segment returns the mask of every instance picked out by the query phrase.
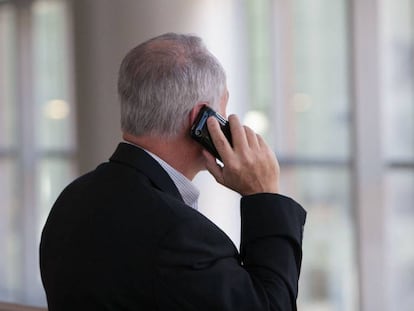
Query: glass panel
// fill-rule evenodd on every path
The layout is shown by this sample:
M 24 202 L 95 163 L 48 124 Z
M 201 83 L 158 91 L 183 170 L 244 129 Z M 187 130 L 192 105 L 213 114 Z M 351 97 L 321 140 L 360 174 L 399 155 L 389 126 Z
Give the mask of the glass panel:
M 388 245 L 387 261 L 389 273 L 389 280 L 387 284 L 389 292 L 389 297 L 390 305 L 388 310 L 393 311 L 410 311 L 414 310 L 414 215 L 414 170 L 390 170 L 386 177 L 386 189 L 385 193 L 387 212 L 386 218 Z
M 284 118 L 288 121 L 288 125 L 281 141 L 286 142 L 277 147 L 284 156 L 291 156 L 348 159 L 349 153 L 349 100 L 348 23 L 348 1 L 342 0 L 331 1 L 319 0 L 312 1 L 302 0 L 293 0 L 293 63 L 293 94 L 286 110 L 287 114 Z
M 271 1 L 267 0 L 246 1 L 248 15 L 249 29 L 249 55 L 250 59 L 249 64 L 249 77 L 250 105 L 249 110 L 244 117 L 243 123 L 249 126 L 264 137 L 269 143 L 273 143 L 273 137 L 271 137 L 272 130 L 269 126 L 269 118 L 272 114 L 272 65 L 271 30 L 271 14 L 272 8 Z
M 1 251 L 0 260 L 0 301 L 13 301 L 17 299 L 19 294 L 22 283 L 21 267 L 22 261 L 22 249 L 21 216 L 19 207 L 21 202 L 18 201 L 19 196 L 17 186 L 17 168 L 14 161 L 0 158 L 0 247 Z
M 358 310 L 358 294 L 355 239 L 354 232 L 353 214 L 350 196 L 350 177 L 347 169 L 335 168 L 311 167 L 296 168 L 282 167 L 282 192 L 293 197 L 305 207 L 308 212 L 304 235 L 304 243 L 303 248 L 304 256 L 303 260 L 298 301 L 299 309 L 303 311 L 353 311 Z
M 15 78 L 16 67 L 15 69 L 16 59 L 16 44 L 15 40 L 16 36 L 15 25 L 15 12 L 13 6 L 6 4 L 0 4 L 0 148 L 9 147 L 16 141 L 16 127 L 15 113 L 16 106 L 15 93 L 16 87 Z
M 76 176 L 77 174 L 76 166 L 74 162 L 70 160 L 58 158 L 45 158 L 40 161 L 38 169 L 36 186 L 37 185 L 37 205 L 38 210 L 37 215 L 38 215 L 37 228 L 37 236 L 39 236 L 52 206 L 60 193 Z
M 69 182 L 75 178 L 76 170 L 73 161 L 56 158 L 43 159 L 38 163 L 35 185 L 36 204 L 30 206 L 35 209 L 30 214 L 32 215 L 31 219 L 26 219 L 27 226 L 30 227 L 34 234 L 26 237 L 26 245 L 27 249 L 32 249 L 37 251 L 40 240 L 41 232 L 51 208 L 58 195 Z M 27 278 L 25 284 L 24 290 L 27 298 L 26 303 L 42 306 L 46 304 L 45 298 L 40 276 L 38 256 L 33 256 L 26 259 L 25 263 L 28 270 Z
M 252 45 L 250 53 L 252 64 L 251 109 L 256 110 L 247 114 L 245 122 L 250 124 L 260 124 L 264 132 L 261 132 L 275 141 L 277 152 L 282 164 L 296 158 L 308 158 L 323 165 L 294 166 L 282 166 L 282 193 L 295 198 L 307 209 L 308 215 L 303 247 L 304 255 L 300 282 L 299 309 L 305 311 L 358 311 L 358 275 L 356 259 L 355 230 L 351 200 L 350 177 L 350 167 L 328 166 L 331 161 L 348 161 L 350 157 L 350 127 L 349 66 L 348 1 L 343 0 L 329 1 L 315 0 L 317 1 L 295 0 L 281 5 L 276 4 L 275 9 L 283 8 L 293 15 L 286 18 L 283 23 L 270 23 L 269 16 L 273 9 L 272 1 L 250 1 L 248 6 Z M 269 99 L 280 96 L 273 91 L 289 92 L 273 86 L 278 82 L 272 75 L 271 69 L 276 61 L 271 57 L 281 57 L 271 52 L 273 44 L 268 42 L 274 31 L 282 38 L 285 45 L 293 42 L 293 55 L 291 60 L 290 46 L 286 47 L 275 46 L 288 63 L 275 69 L 284 71 L 283 85 L 292 85 L 293 91 L 290 100 L 279 103 L 277 108 Z M 278 113 L 277 118 L 286 126 L 281 126 L 273 121 L 269 121 L 268 116 L 274 116 L 273 110 Z M 284 29 L 271 29 L 277 25 Z M 291 19 L 292 29 L 287 28 Z
M 385 139 L 384 148 L 385 157 L 389 160 L 393 160 L 414 161 L 414 2 L 411 0 L 384 0 L 382 2 L 384 6 L 382 10 L 382 32 L 381 32 L 383 59 L 382 58 L 383 74 L 383 85 L 382 90 L 384 135 Z
M 32 10 L 33 14 L 33 41 L 34 45 L 33 64 L 35 80 L 34 85 L 36 119 L 36 137 L 37 145 L 44 148 L 60 148 L 71 149 L 74 145 L 74 107 L 70 96 L 69 61 L 70 57 L 69 48 L 68 23 L 65 1 L 36 1 L 33 6 Z

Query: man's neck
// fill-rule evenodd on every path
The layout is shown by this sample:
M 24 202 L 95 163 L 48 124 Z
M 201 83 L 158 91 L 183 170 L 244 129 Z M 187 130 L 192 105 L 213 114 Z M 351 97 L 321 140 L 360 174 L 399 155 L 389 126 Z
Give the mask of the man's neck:
M 189 179 L 192 180 L 199 171 L 203 169 L 204 161 L 199 147 L 190 138 L 186 139 L 187 138 L 179 136 L 177 137 L 166 137 L 138 136 L 134 136 L 125 132 L 122 137 L 126 141 L 141 147 L 156 155 Z

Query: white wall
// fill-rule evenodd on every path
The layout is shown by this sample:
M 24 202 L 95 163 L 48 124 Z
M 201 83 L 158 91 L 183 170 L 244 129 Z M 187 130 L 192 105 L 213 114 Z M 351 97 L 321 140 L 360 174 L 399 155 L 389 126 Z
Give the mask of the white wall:
M 246 105 L 247 92 L 246 83 L 247 69 L 245 65 L 244 18 L 243 9 L 238 0 L 149 0 L 141 1 L 131 0 L 73 0 L 74 18 L 74 29 L 76 66 L 75 71 L 78 114 L 78 132 L 80 171 L 82 173 L 94 168 L 97 164 L 107 160 L 120 140 L 119 117 L 119 108 L 116 92 L 117 71 L 122 58 L 132 47 L 149 38 L 167 32 L 193 33 L 202 37 L 211 51 L 220 59 L 228 74 L 228 86 L 231 93 L 228 112 L 241 112 Z M 196 182 L 201 190 L 200 207 L 201 211 L 211 218 L 230 235 L 238 246 L 239 241 L 238 204 L 238 197 L 217 185 L 208 174 L 204 173 L 197 178 Z M 213 201 L 213 197 L 220 198 L 220 205 Z

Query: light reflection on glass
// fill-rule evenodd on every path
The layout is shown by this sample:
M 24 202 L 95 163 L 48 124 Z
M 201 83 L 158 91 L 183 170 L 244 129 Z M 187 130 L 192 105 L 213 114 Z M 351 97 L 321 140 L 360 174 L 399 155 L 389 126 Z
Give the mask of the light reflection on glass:
M 63 100 L 55 99 L 47 102 L 44 107 L 44 113 L 45 117 L 56 120 L 59 120 L 64 119 L 68 117 L 70 111 L 70 107 L 68 103 Z
M 268 118 L 264 113 L 265 112 L 254 110 L 252 110 L 247 112 L 244 118 L 243 123 L 257 133 L 263 136 L 267 133 L 269 127 L 269 123 Z
M 39 208 L 38 213 L 39 217 L 38 224 L 38 236 L 40 237 L 40 231 L 44 224 L 51 207 L 64 187 L 76 177 L 76 167 L 73 162 L 74 161 L 64 159 L 54 158 L 45 158 L 39 163 L 37 173 L 37 187 L 36 191 L 38 200 L 37 205 Z

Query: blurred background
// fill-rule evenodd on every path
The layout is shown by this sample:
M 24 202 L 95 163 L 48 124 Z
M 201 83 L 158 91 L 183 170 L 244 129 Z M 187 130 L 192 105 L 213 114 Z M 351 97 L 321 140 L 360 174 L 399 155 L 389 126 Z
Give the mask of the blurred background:
M 117 73 L 120 62 L 127 51 L 142 41 L 165 32 L 193 33 L 202 37 L 208 47 L 220 60 L 227 71 L 230 96 L 228 112 L 239 114 L 247 124 L 263 135 L 275 150 L 282 169 L 282 192 L 300 202 L 308 212 L 304 238 L 304 254 L 298 302 L 300 311 L 414 311 L 414 0 L 91 0 L 2 0 L 0 4 L 0 301 L 39 306 L 46 305 L 38 268 L 38 245 L 43 224 L 56 197 L 71 180 L 107 160 L 120 140 L 119 109 L 116 92 Z M 207 173 L 202 173 L 195 180 L 201 190 L 200 209 L 238 244 L 240 227 L 237 195 L 217 185 Z

